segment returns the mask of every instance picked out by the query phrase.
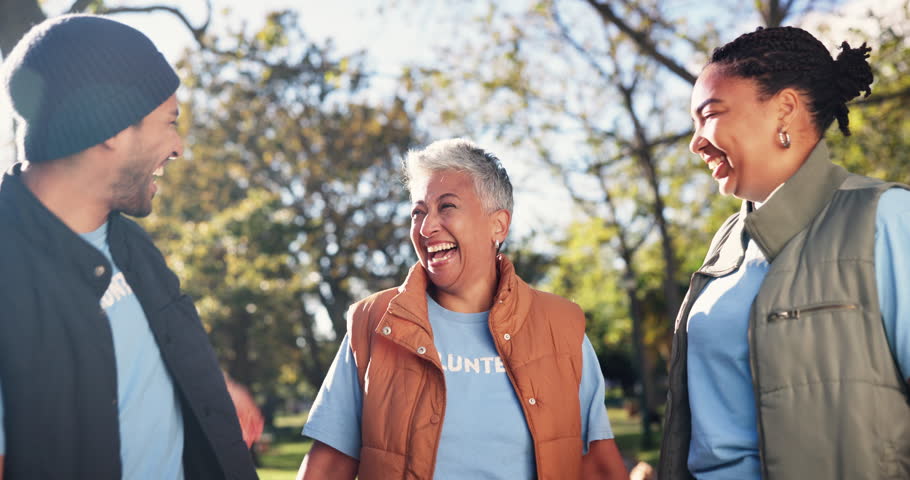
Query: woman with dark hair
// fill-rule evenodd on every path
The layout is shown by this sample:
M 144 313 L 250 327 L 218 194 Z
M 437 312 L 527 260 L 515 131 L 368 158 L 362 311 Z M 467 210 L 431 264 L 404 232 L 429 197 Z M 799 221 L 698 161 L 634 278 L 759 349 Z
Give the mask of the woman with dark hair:
M 742 209 L 723 224 L 712 242 L 703 265 L 694 275 L 676 323 L 670 367 L 669 391 L 659 472 L 664 479 L 910 479 L 910 413 L 906 380 L 910 371 L 910 280 L 910 194 L 906 187 L 852 174 L 830 162 L 823 135 L 835 119 L 843 135 L 850 135 L 847 102 L 863 92 L 869 96 L 873 75 L 867 60 L 869 47 L 851 48 L 845 41 L 836 60 L 814 36 L 795 27 L 761 29 L 744 35 L 716 50 L 695 84 L 690 109 L 696 129 L 689 148 L 706 162 L 722 194 L 743 199 Z

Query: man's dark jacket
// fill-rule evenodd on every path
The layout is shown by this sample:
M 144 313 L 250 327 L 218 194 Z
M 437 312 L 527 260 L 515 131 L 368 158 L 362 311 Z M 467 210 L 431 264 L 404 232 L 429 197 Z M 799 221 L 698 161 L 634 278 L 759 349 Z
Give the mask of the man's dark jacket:
M 6 446 L 4 479 L 121 479 L 121 468 L 116 367 L 111 330 L 100 301 L 111 280 L 111 266 L 103 254 L 63 224 L 23 185 L 17 164 L 0 182 L 0 383 L 2 390 Z M 191 299 L 180 292 L 178 279 L 167 267 L 162 255 L 139 225 L 115 213 L 109 216 L 108 241 L 112 256 L 140 302 L 181 402 L 185 434 L 183 462 L 186 479 L 257 478 L 219 366 Z

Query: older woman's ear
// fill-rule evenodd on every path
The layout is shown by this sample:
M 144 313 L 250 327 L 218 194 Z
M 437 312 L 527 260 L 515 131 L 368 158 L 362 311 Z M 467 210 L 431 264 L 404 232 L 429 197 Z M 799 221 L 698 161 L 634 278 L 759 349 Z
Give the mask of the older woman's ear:
M 508 234 L 511 218 L 511 214 L 508 210 L 500 209 L 491 214 L 491 219 L 493 223 L 493 242 L 498 241 L 500 244 L 504 242 Z

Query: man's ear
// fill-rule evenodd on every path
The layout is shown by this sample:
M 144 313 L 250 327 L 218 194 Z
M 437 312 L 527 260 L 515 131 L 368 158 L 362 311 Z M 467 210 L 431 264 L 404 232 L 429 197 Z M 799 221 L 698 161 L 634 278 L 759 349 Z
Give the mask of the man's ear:
M 125 148 L 136 126 L 132 125 L 122 130 L 113 136 L 97 145 L 100 147 L 107 150 L 119 150 Z

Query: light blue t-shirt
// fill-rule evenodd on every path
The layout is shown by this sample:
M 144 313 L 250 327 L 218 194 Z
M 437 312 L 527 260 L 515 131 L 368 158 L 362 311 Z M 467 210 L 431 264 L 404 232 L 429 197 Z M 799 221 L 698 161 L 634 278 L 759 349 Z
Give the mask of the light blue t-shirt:
M 688 381 L 692 420 L 692 432 L 688 461 L 689 471 L 700 480 L 727 479 L 760 480 L 760 465 L 755 401 L 749 364 L 748 325 L 751 306 L 768 269 L 768 263 L 752 239 L 747 247 L 743 264 L 737 271 L 712 280 L 694 302 L 688 318 Z M 890 189 L 881 196 L 876 212 L 875 267 L 881 311 L 887 338 L 904 378 L 910 377 L 910 296 L 905 294 L 910 286 L 910 192 L 902 189 Z
M 102 227 L 81 237 L 101 251 L 112 264 L 112 280 L 100 302 L 109 319 L 113 339 L 117 374 L 120 440 L 121 444 L 122 479 L 183 479 L 182 457 L 184 437 L 181 412 L 178 399 L 171 380 L 140 304 L 119 268 L 114 264 L 107 241 L 107 222 Z M 5 452 L 5 435 L 0 427 L 0 456 Z M 3 414 L 0 401 L 0 421 Z
M 445 413 L 434 475 L 437 480 L 475 478 L 531 479 L 536 477 L 533 443 L 520 404 L 497 352 L 488 325 L 488 313 L 460 313 L 446 310 L 427 295 L 429 318 L 444 370 L 447 396 Z M 354 357 L 346 334 L 310 412 L 303 434 L 328 445 L 354 458 L 359 458 L 361 443 L 361 420 L 362 398 Z M 586 336 L 582 344 L 583 369 L 579 395 L 584 453 L 592 441 L 614 438 L 604 404 L 604 382 L 594 350 Z

